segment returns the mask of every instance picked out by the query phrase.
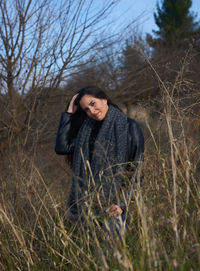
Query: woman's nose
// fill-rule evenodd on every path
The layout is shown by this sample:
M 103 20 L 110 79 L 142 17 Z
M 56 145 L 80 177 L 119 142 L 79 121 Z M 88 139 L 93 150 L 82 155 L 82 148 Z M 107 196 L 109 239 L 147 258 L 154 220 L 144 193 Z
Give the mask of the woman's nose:
M 90 109 L 90 113 L 92 114 L 96 111 L 95 110 L 92 106 Z

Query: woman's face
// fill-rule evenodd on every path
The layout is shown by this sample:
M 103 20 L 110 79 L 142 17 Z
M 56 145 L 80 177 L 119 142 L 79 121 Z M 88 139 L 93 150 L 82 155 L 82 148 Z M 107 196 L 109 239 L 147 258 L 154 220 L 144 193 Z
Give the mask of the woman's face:
M 84 95 L 81 99 L 79 103 L 81 108 L 85 111 L 88 116 L 98 121 L 100 121 L 104 119 L 107 113 L 108 109 L 107 99 L 102 99 L 96 98 L 90 95 Z

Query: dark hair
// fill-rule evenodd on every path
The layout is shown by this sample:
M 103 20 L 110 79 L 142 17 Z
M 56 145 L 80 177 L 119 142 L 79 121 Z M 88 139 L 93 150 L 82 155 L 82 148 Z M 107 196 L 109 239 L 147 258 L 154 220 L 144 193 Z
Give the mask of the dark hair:
M 87 86 L 83 88 L 78 91 L 78 95 L 75 100 L 75 105 L 79 105 L 80 100 L 81 100 L 84 95 L 90 95 L 96 98 L 101 99 L 106 99 L 108 104 L 108 105 L 112 105 L 116 107 L 120 110 L 118 106 L 112 102 L 105 92 L 103 90 L 96 86 L 94 86 L 90 85 L 92 86 Z
M 98 87 L 96 86 L 87 86 L 79 90 L 78 95 L 75 101 L 75 105 L 79 105 L 80 100 L 81 100 L 84 95 L 89 95 L 95 97 L 95 98 L 104 99 L 108 100 L 108 105 L 109 103 L 109 99 L 105 92 Z
M 71 139 L 75 137 L 76 137 L 77 134 L 80 128 L 87 116 L 84 110 L 81 109 L 80 104 L 79 106 L 80 101 L 84 95 L 90 95 L 96 98 L 101 99 L 106 99 L 108 105 L 111 105 L 117 108 L 121 111 L 121 110 L 117 105 L 112 102 L 105 92 L 98 87 L 96 86 L 94 86 L 90 85 L 92 86 L 87 86 L 82 88 L 78 91 L 78 95 L 75 100 L 74 104 L 78 106 L 78 108 L 76 112 L 72 115 L 71 127 L 69 132 L 69 136 Z M 67 158 L 69 164 L 72 165 L 73 158 L 73 154 L 69 157 L 68 155 L 68 160 Z
M 72 137 L 76 136 L 76 133 L 77 135 L 79 129 L 83 123 L 87 116 L 84 110 L 83 111 L 79 105 L 80 101 L 84 95 L 90 95 L 96 98 L 101 99 L 106 99 L 108 104 L 108 105 L 112 105 L 117 108 L 121 111 L 121 109 L 115 104 L 114 104 L 103 90 L 96 86 L 94 86 L 90 85 L 92 86 L 87 86 L 82 88 L 78 91 L 78 95 L 75 100 L 74 104 L 78 106 L 78 107 L 77 111 L 73 114 L 72 118 L 72 122 L 70 131 L 69 136 Z

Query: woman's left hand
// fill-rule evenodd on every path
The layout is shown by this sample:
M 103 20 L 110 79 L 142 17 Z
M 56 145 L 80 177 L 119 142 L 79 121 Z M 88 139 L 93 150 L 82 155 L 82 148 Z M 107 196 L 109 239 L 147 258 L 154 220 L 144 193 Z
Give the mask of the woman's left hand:
M 124 212 L 123 211 L 118 205 L 113 204 L 105 211 L 110 215 L 108 216 L 113 216 L 120 215 Z

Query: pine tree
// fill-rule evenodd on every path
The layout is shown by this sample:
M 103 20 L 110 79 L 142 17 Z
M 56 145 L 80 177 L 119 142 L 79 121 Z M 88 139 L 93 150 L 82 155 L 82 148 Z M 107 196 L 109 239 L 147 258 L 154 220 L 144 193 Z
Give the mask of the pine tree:
M 196 17 L 190 10 L 192 4 L 192 0 L 163 0 L 160 7 L 157 2 L 157 12 L 154 13 L 155 24 L 159 27 L 159 31 L 153 31 L 158 38 L 153 39 L 151 35 L 147 35 L 147 40 L 150 45 L 155 48 L 161 47 L 168 48 L 184 46 L 188 43 L 187 41 L 194 37 L 199 36 L 200 30 L 199 23 L 194 21 Z

